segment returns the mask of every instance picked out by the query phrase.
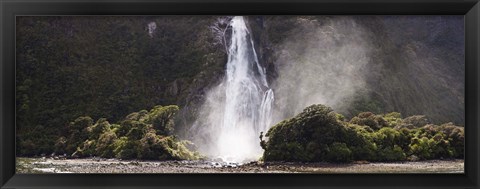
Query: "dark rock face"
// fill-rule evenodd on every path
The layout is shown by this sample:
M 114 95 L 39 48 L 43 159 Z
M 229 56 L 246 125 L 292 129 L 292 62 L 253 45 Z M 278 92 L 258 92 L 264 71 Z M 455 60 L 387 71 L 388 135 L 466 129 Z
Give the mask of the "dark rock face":
M 376 68 L 368 82 L 372 91 L 380 96 L 385 105 L 385 111 L 397 111 L 405 115 L 423 114 L 430 118 L 434 123 L 453 121 L 458 124 L 463 125 L 465 121 L 464 114 L 464 87 L 465 81 L 464 42 L 463 17 L 424 16 L 412 17 L 405 16 L 391 17 L 387 16 L 370 23 L 365 20 L 359 23 L 364 23 L 372 30 L 381 25 L 383 30 L 374 40 L 379 51 L 375 55 L 380 60 L 375 64 L 380 65 Z
M 379 113 L 396 111 L 406 116 L 419 114 L 426 115 L 434 124 L 451 121 L 461 125 L 465 123 L 464 112 L 464 75 L 464 40 L 463 17 L 458 16 L 297 16 L 250 16 L 249 20 L 261 59 L 266 66 L 276 94 L 277 107 L 280 111 L 277 120 L 279 121 L 299 113 L 304 107 L 314 103 L 324 103 L 351 118 L 360 112 L 369 111 Z M 306 90 L 306 94 L 292 94 L 301 92 Z M 288 87 L 290 80 L 295 81 Z M 355 49 L 364 49 L 364 51 L 355 51 Z M 313 65 L 321 65 L 319 69 Z

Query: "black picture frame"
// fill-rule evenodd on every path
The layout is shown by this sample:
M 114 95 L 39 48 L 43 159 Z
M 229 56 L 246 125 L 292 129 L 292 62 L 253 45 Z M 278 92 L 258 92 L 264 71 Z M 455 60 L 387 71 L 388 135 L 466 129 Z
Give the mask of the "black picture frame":
M 480 152 L 479 147 L 478 110 L 480 97 L 478 93 L 480 41 L 480 4 L 478 0 L 289 0 L 147 0 L 106 0 L 102 1 L 78 0 L 0 0 L 1 63 L 0 68 L 0 109 L 0 188 L 138 188 L 295 188 L 299 187 L 308 188 L 470 188 L 479 188 Z M 444 15 L 465 15 L 465 75 L 465 109 L 466 114 L 465 131 L 466 145 L 464 174 L 330 174 L 326 175 L 314 174 L 15 174 L 15 16 L 20 15 L 163 15 L 161 14 L 188 15 L 293 15 L 325 14 L 334 15 L 340 14 L 361 15 L 366 14 L 371 15 L 400 14 L 427 15 L 431 14 Z

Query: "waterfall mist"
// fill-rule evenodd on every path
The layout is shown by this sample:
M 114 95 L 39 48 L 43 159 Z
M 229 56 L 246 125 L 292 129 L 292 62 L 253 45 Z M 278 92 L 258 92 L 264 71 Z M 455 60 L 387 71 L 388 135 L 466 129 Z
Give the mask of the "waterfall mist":
M 326 20 L 322 20 L 322 23 L 314 19 L 299 19 L 298 28 L 293 31 L 291 35 L 280 45 L 281 49 L 277 49 L 276 62 L 278 77 L 272 85 L 276 94 L 275 121 L 277 122 L 301 112 L 304 108 L 312 104 L 324 104 L 333 108 L 337 111 L 347 107 L 350 102 L 352 96 L 360 89 L 364 88 L 366 84 L 365 80 L 367 71 L 367 64 L 370 60 L 371 45 L 366 34 L 366 30 L 352 19 L 347 17 L 337 17 Z
M 203 105 L 197 113 L 197 118 L 191 130 L 192 140 L 197 143 L 202 153 L 214 157 L 236 161 L 254 160 L 261 156 L 262 150 L 259 144 L 259 135 L 280 121 L 290 118 L 299 113 L 306 107 L 315 104 L 323 104 L 332 108 L 337 112 L 350 116 L 358 113 L 351 109 L 362 106 L 360 111 L 401 112 L 404 116 L 423 114 L 436 119 L 457 120 L 461 123 L 463 119 L 463 49 L 463 34 L 455 28 L 461 28 L 461 22 L 456 18 L 416 17 L 412 18 L 393 17 L 364 17 L 360 19 L 350 16 L 301 16 L 276 18 L 272 17 L 252 18 L 251 26 L 255 33 L 259 48 L 258 56 L 264 61 L 260 64 L 255 49 L 251 33 L 242 17 L 220 19 L 220 26 L 228 22 L 228 27 L 215 28 L 220 42 L 224 43 L 228 57 L 223 80 L 206 93 Z M 264 65 L 268 66 L 268 81 Z M 372 107 L 367 105 L 362 102 L 373 103 Z M 454 113 L 446 113 L 452 109 Z M 448 36 L 458 36 L 453 39 Z
M 271 109 L 274 98 L 272 89 L 270 89 L 266 79 L 266 71 L 260 64 L 255 50 L 253 40 L 243 17 L 237 16 L 230 21 L 231 32 L 232 32 L 228 50 L 228 59 L 225 76 L 221 83 L 209 91 L 206 95 L 206 100 L 204 104 L 200 109 L 198 118 L 191 129 L 195 134 L 193 141 L 202 144 L 198 150 L 214 158 L 220 158 L 226 161 L 244 162 L 245 161 L 257 160 L 261 155 L 262 150 L 259 144 L 259 138 L 260 132 L 265 132 L 271 124 Z

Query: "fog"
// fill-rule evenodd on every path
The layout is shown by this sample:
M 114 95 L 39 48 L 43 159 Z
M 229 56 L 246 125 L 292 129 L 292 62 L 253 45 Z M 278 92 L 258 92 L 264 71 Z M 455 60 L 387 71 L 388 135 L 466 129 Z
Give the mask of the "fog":
M 313 104 L 324 104 L 337 110 L 341 110 L 347 107 L 356 91 L 365 87 L 366 85 L 365 79 L 368 72 L 367 64 L 370 60 L 371 46 L 365 29 L 350 18 L 346 17 L 336 17 L 320 23 L 316 20 L 304 19 L 299 19 L 298 32 L 292 32 L 293 34 L 287 38 L 280 47 L 275 64 L 277 69 L 278 77 L 273 83 L 273 87 L 277 97 L 275 105 L 274 120 L 279 121 L 291 117 L 300 112 L 306 107 Z

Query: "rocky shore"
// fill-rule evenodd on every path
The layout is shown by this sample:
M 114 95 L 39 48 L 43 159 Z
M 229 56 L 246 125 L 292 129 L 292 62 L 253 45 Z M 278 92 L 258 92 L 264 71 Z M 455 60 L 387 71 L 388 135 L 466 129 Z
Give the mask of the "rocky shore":
M 327 173 L 325 174 L 334 173 L 464 173 L 464 161 L 459 159 L 451 160 L 435 160 L 408 162 L 395 162 L 383 163 L 357 162 L 344 164 L 328 163 L 298 163 L 278 162 L 274 163 L 252 162 L 242 164 L 201 160 L 193 161 L 145 161 L 109 159 L 92 158 L 82 159 L 65 159 L 43 158 L 17 158 L 17 173 L 119 173 Z

